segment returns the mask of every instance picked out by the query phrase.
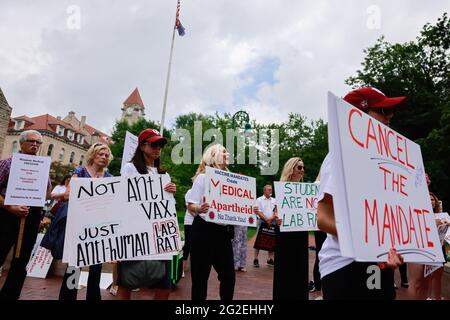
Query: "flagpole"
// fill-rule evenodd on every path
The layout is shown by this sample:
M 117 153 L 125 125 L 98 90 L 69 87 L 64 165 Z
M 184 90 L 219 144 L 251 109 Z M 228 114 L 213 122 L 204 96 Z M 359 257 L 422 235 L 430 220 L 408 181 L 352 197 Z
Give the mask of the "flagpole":
M 160 133 L 163 137 L 163 133 L 165 116 L 167 100 L 169 83 L 171 67 L 172 62 L 173 50 L 174 46 L 175 32 L 176 28 L 173 29 L 173 30 L 171 46 L 169 61 L 167 74 L 166 81 L 165 92 L 163 105 L 161 122 L 160 129 Z

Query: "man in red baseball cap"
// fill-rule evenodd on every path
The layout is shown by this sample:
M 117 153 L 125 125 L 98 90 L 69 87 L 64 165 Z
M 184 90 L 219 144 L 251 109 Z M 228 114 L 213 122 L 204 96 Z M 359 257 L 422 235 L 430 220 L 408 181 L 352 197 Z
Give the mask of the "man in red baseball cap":
M 153 129 L 145 129 L 139 134 L 138 139 L 139 144 L 147 143 L 151 145 L 152 147 L 159 146 L 162 148 L 167 143 L 167 139 L 161 136 L 157 130 Z
M 396 109 L 406 100 L 406 96 L 394 97 L 388 97 L 379 90 L 371 87 L 366 87 L 358 89 L 349 92 L 343 99 L 343 100 L 362 110 L 372 117 L 386 125 L 389 126 L 390 120 L 393 116 Z
M 320 167 L 320 188 L 318 198 L 319 202 L 317 212 L 319 229 L 327 233 L 327 237 L 319 253 L 319 267 L 322 283 L 323 299 L 328 300 L 389 300 L 395 298 L 393 269 L 399 267 L 403 262 L 402 256 L 393 249 L 389 251 L 387 263 L 377 264 L 382 269 L 379 273 L 378 288 L 369 287 L 369 277 L 373 276 L 373 271 L 377 266 L 376 262 L 357 262 L 352 258 L 342 256 L 340 249 L 334 213 L 333 198 L 336 194 L 336 186 L 332 180 L 331 158 L 329 153 Z M 389 98 L 377 89 L 366 87 L 349 92 L 344 98 L 344 100 L 386 125 L 389 125 L 395 110 L 407 97 L 401 97 Z

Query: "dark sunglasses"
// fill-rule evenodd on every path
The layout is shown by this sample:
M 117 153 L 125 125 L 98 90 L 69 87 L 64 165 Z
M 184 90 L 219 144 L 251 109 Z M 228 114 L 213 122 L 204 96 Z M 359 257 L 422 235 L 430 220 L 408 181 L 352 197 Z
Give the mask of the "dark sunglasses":
M 375 111 L 374 112 L 385 116 L 389 116 L 394 114 L 396 110 L 395 108 L 373 108 L 369 110 Z
M 41 145 L 43 142 L 39 140 L 25 140 L 25 142 L 32 144 Z
M 305 166 L 299 165 L 298 164 L 297 169 L 301 171 L 302 169 L 305 170 Z
M 149 145 L 153 148 L 158 148 L 156 147 L 163 148 L 165 145 L 165 143 L 161 141 L 158 141 L 154 142 L 150 142 L 152 143 L 147 142 L 143 142 L 143 145 Z

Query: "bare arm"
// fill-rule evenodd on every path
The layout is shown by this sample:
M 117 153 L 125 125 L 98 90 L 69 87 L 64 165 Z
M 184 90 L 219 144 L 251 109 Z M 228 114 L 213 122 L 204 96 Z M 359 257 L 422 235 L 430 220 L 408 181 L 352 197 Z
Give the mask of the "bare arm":
M 320 230 L 332 235 L 337 236 L 337 233 L 334 213 L 333 200 L 332 195 L 325 193 L 324 198 L 319 202 L 317 211 L 318 223 L 318 227 Z

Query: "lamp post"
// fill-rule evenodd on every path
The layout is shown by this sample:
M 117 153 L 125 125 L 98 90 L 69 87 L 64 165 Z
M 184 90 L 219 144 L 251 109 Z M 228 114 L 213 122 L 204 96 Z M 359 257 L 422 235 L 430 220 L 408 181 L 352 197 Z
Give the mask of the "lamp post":
M 232 117 L 232 123 L 234 128 L 237 123 L 237 127 L 245 129 L 244 130 L 244 135 L 245 137 L 249 137 L 253 135 L 252 128 L 250 124 L 250 120 L 249 115 L 246 111 L 240 110 L 235 113 Z

